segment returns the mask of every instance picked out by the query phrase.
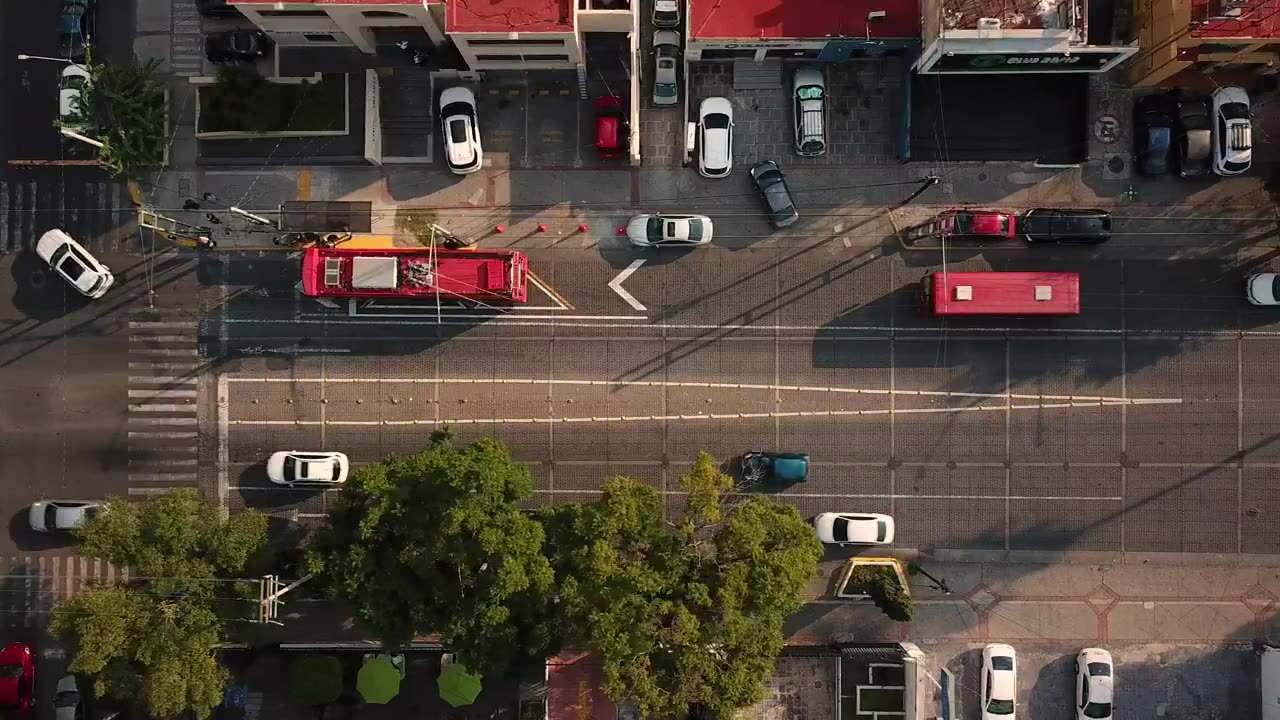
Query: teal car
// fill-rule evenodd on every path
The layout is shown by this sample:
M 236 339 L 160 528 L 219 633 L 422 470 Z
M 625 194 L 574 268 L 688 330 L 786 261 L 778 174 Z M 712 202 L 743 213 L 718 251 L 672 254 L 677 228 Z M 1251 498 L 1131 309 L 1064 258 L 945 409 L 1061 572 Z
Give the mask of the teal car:
M 781 483 L 794 483 L 803 482 L 807 479 L 809 468 L 809 456 L 805 454 L 756 451 L 744 453 L 741 460 L 742 480 L 749 482 L 771 481 Z

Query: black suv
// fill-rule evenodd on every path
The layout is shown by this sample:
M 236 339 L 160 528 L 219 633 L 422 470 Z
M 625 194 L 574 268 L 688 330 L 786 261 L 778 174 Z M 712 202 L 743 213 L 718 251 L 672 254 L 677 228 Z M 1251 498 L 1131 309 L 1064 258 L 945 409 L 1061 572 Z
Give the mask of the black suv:
M 1109 240 L 1111 236 L 1112 222 L 1110 214 L 1106 211 L 1098 209 L 1075 209 L 1035 208 L 1028 211 L 1018 220 L 1017 224 L 1028 243 L 1100 243 Z

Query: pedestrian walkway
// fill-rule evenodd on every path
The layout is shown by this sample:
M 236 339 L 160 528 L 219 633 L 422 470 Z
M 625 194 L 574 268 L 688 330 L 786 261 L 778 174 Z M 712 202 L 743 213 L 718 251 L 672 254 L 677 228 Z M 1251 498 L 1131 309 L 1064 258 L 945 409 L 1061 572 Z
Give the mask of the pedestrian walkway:
M 0 181 L 0 254 L 32 249 L 42 233 L 53 228 L 63 228 L 93 253 L 127 250 L 125 243 L 137 233 L 136 216 L 123 183 L 111 181 L 103 171 L 92 169 L 65 170 L 54 168 L 43 168 L 23 174 L 13 173 L 9 179 Z
M 966 642 L 1073 643 L 1083 646 L 1141 642 L 1196 645 L 1280 641 L 1275 609 L 1280 598 L 1280 567 L 1165 564 L 1179 561 L 1180 555 L 1151 553 L 1122 564 L 1065 564 L 921 561 L 921 566 L 936 582 L 923 574 L 912 576 L 912 594 L 916 602 L 915 618 L 908 624 L 893 623 L 870 603 L 833 599 L 830 587 L 845 564 L 841 561 L 824 562 L 821 576 L 811 583 L 810 603 L 790 620 L 790 642 L 797 645 L 908 640 L 923 644 Z
M 198 322 L 187 315 L 151 310 L 135 313 L 129 322 L 128 443 L 129 496 L 146 496 L 163 494 L 177 488 L 198 486 L 199 436 L 198 432 L 201 361 L 199 355 Z
M 56 605 L 98 583 L 106 584 L 129 579 L 128 568 L 119 568 L 102 560 L 71 555 L 40 555 L 0 556 L 0 614 L 4 619 L 5 626 L 11 628 L 35 625 L 43 626 Z

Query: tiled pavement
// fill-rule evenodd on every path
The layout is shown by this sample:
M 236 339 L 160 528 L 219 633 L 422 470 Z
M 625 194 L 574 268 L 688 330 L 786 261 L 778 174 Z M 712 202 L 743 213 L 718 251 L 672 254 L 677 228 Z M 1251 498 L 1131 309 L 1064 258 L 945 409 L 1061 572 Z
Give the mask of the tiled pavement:
M 44 624 L 50 612 L 57 603 L 66 599 L 98 582 L 108 583 L 128 579 L 128 569 L 119 569 L 105 561 L 84 557 L 41 554 L 0 557 L 0 567 L 4 568 L 0 578 L 0 616 L 6 629 Z

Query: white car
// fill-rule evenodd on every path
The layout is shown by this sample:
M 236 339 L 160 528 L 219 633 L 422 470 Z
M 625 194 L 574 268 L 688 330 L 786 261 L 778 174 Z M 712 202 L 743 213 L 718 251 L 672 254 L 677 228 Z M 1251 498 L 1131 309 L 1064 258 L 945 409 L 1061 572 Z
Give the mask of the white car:
M 440 96 L 440 110 L 446 162 L 450 170 L 456 174 L 470 174 L 482 168 L 483 154 L 479 131 L 475 97 L 470 89 L 454 86 L 443 91 Z
M 680 22 L 680 0 L 655 0 L 652 18 L 652 23 L 655 27 L 673 29 L 678 27 Z
M 728 176 L 732 169 L 733 108 L 730 101 L 721 97 L 713 97 L 702 100 L 699 111 L 697 144 L 699 148 L 699 173 L 710 178 L 719 178 Z
M 706 245 L 711 242 L 713 235 L 713 226 L 710 218 L 700 215 L 672 215 L 646 214 L 633 217 L 626 226 L 628 239 L 633 245 L 641 247 L 669 247 Z
M 1246 298 L 1252 304 L 1260 306 L 1273 306 L 1280 305 L 1280 274 L 1267 272 L 1255 274 L 1246 279 Z
M 54 702 L 54 720 L 82 720 L 84 715 L 82 702 L 75 676 L 69 673 L 60 678 L 56 686 Z
M 113 276 L 107 267 L 99 262 L 83 247 L 69 235 L 60 229 L 53 229 L 44 233 L 39 239 L 36 245 L 37 255 L 50 265 L 56 272 L 85 296 L 96 299 L 102 297 L 114 282 Z
M 982 720 L 1013 720 L 1015 713 L 1017 687 L 1015 650 L 1011 645 L 995 643 L 987 645 L 982 651 L 981 689 Z
M 804 67 L 795 71 L 793 78 L 793 116 L 795 135 L 795 146 L 797 153 L 802 156 L 820 156 L 826 152 L 825 128 L 826 86 L 822 71 L 816 68 Z
M 1111 655 L 1108 651 L 1098 648 L 1087 648 L 1080 651 L 1075 662 L 1076 674 L 1076 703 L 1078 720 L 1109 720 L 1113 717 L 1114 669 Z
M 104 505 L 99 501 L 73 500 L 42 500 L 31 504 L 28 515 L 30 528 L 39 532 L 69 531 L 81 526 L 100 512 Z
M 813 520 L 819 542 L 830 544 L 847 545 L 886 545 L 893 543 L 895 532 L 894 519 L 888 515 L 871 513 L 827 513 L 818 514 Z
M 1213 145 L 1212 166 L 1214 173 L 1225 176 L 1238 175 L 1248 170 L 1251 164 L 1252 128 L 1249 97 L 1244 89 L 1236 86 L 1218 87 L 1212 94 L 1212 116 L 1211 129 Z
M 667 30 L 655 31 L 653 38 L 655 60 L 654 85 L 652 99 L 655 106 L 676 105 L 679 101 L 679 91 L 677 70 L 680 54 L 680 36 L 678 32 Z
M 291 486 L 300 485 L 340 485 L 346 481 L 349 470 L 349 461 L 345 454 L 338 452 L 316 452 L 280 451 L 271 455 L 266 466 L 268 477 L 274 484 Z
M 59 114 L 62 124 L 67 127 L 73 127 L 80 124 L 81 116 L 83 109 L 80 105 L 84 89 L 91 85 L 91 76 L 89 70 L 82 64 L 69 64 L 62 70 L 60 83 L 59 98 Z

